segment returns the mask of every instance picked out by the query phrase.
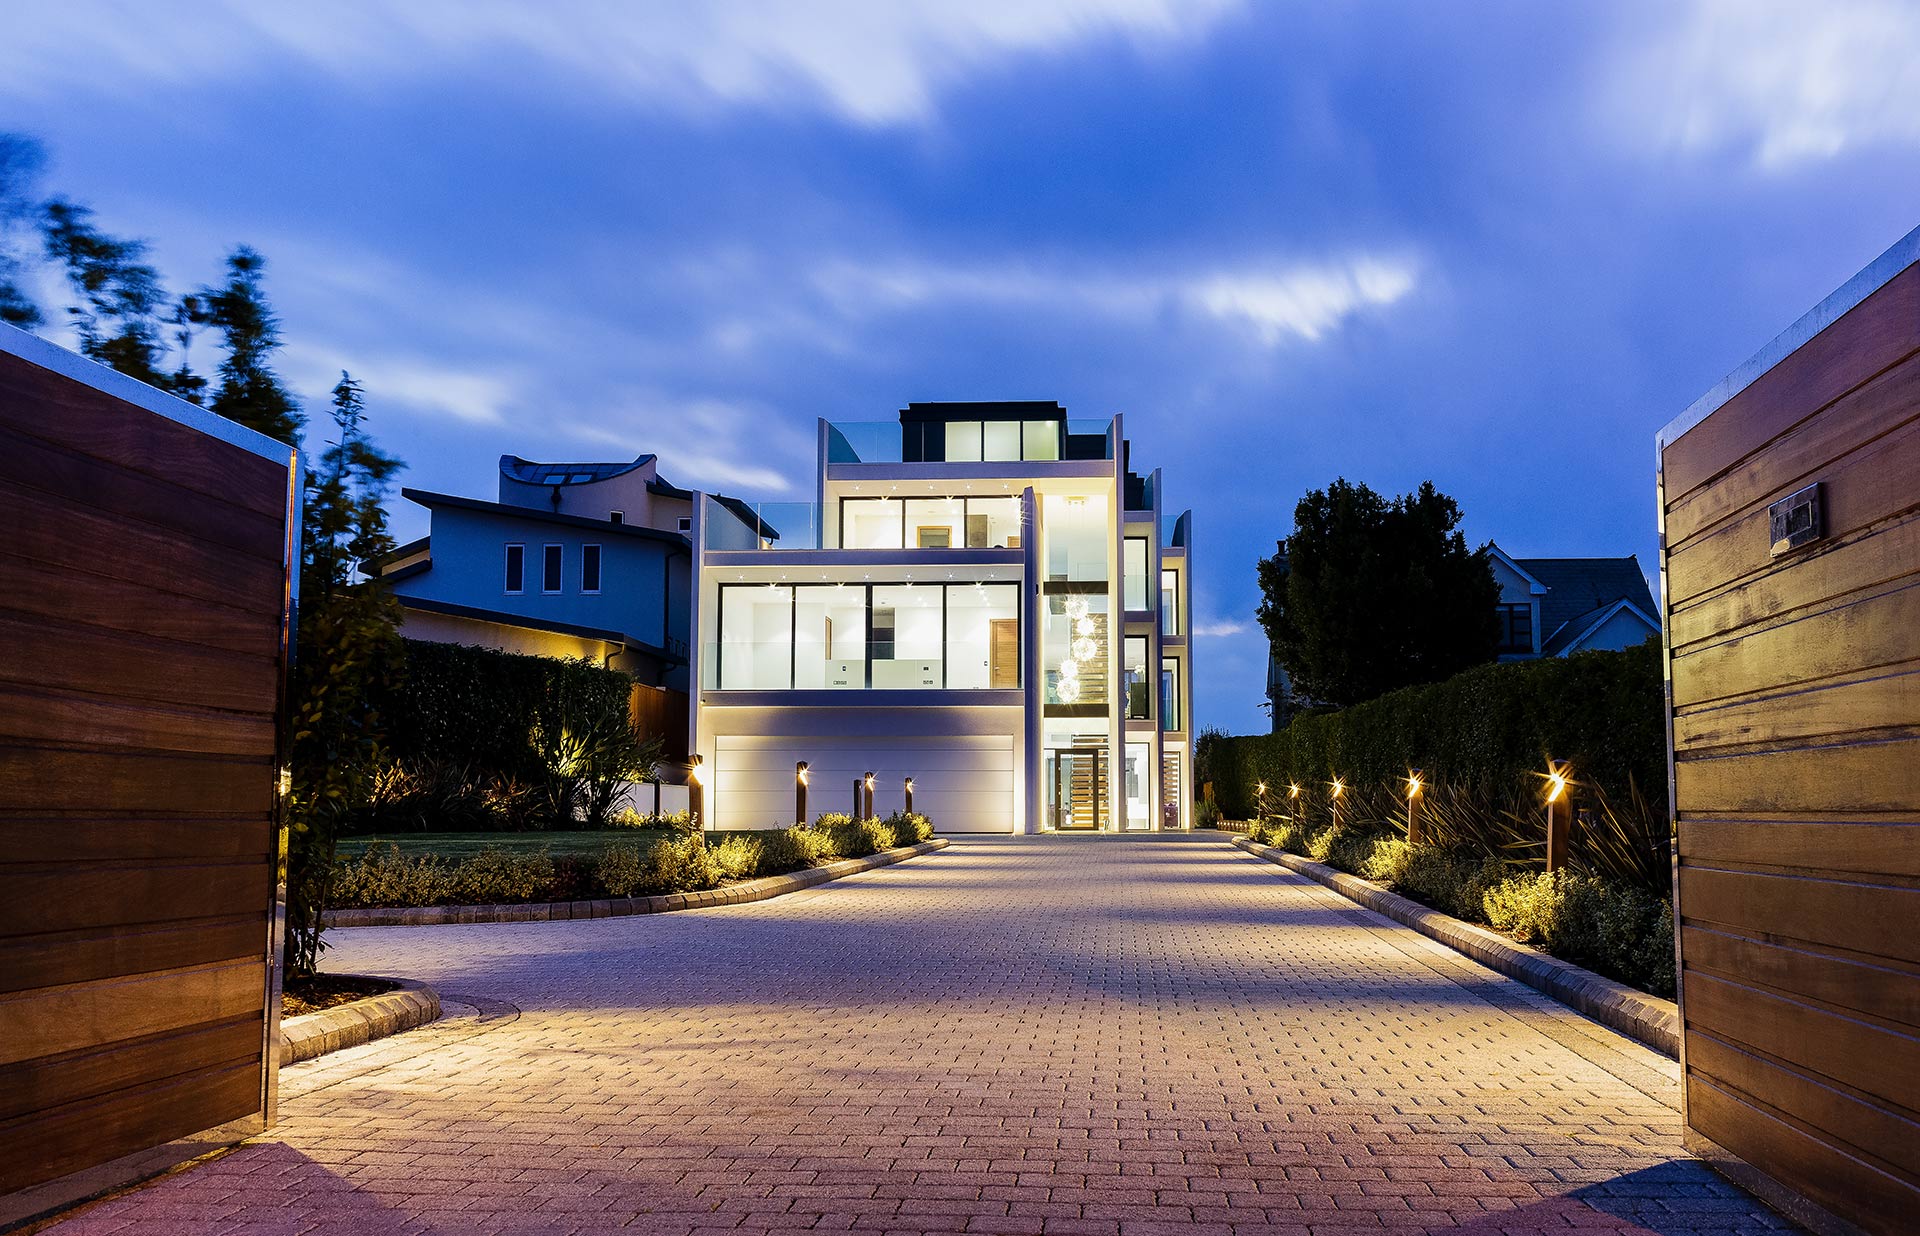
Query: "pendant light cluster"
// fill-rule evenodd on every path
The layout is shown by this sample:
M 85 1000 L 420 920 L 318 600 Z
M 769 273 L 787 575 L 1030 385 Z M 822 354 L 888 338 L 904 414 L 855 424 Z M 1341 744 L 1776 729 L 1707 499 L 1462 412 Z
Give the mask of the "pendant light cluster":
M 1069 647 L 1069 657 L 1060 663 L 1056 693 L 1060 702 L 1066 704 L 1078 703 L 1081 694 L 1080 673 L 1084 664 L 1093 660 L 1099 649 L 1094 639 L 1095 624 L 1090 615 L 1087 600 L 1078 596 L 1068 597 L 1065 603 L 1065 612 L 1071 626 L 1073 638 Z

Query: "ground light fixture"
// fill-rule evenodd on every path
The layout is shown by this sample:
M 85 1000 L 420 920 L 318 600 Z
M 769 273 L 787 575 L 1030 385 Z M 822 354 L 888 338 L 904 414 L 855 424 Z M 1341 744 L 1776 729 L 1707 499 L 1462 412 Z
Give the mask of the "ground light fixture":
M 1420 845 L 1424 841 L 1420 805 L 1421 798 L 1424 787 L 1423 772 L 1420 768 L 1410 769 L 1406 780 L 1407 788 L 1407 841 L 1410 846 Z
M 904 779 L 904 809 L 906 814 L 911 815 L 914 811 L 914 778 L 909 776 Z
M 804 826 L 808 818 L 807 796 L 810 777 L 810 763 L 804 760 L 796 762 L 796 811 L 795 816 L 796 824 Z
M 1340 825 L 1340 813 L 1341 801 L 1345 788 L 1342 780 L 1337 775 L 1330 783 L 1331 791 L 1329 803 L 1330 808 L 1331 826 L 1337 830 Z
M 697 829 L 703 829 L 705 825 L 703 756 L 694 753 L 690 759 L 687 771 L 687 778 L 689 790 L 689 825 Z
M 862 818 L 872 818 L 874 813 L 873 798 L 876 781 L 876 774 L 872 771 L 868 771 L 863 778 L 864 794 Z
M 1565 867 L 1570 852 L 1572 812 L 1571 807 L 1571 765 L 1565 760 L 1549 760 L 1547 776 L 1548 788 L 1546 799 L 1547 825 L 1546 869 L 1551 874 Z

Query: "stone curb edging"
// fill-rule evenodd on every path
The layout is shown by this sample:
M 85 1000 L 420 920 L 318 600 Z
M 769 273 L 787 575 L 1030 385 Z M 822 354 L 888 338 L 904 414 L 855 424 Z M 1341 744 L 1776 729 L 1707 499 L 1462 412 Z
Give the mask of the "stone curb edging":
M 1233 839 L 1234 847 L 1308 877 L 1357 903 L 1397 921 L 1506 976 L 1515 979 L 1630 1038 L 1669 1057 L 1679 1058 L 1680 1027 L 1677 1004 L 1642 992 L 1396 894 L 1324 864 L 1242 838 Z
M 422 982 L 400 979 L 385 979 L 398 985 L 396 989 L 281 1022 L 280 1062 L 282 1066 L 305 1061 L 344 1048 L 362 1045 L 437 1020 L 442 1012 L 439 994 Z
M 324 917 L 325 927 L 420 926 L 475 923 L 560 921 L 640 915 L 757 902 L 940 850 L 951 844 L 947 838 L 935 838 L 925 842 L 856 859 L 844 859 L 782 875 L 764 877 L 717 889 L 652 896 L 548 903 L 348 909 L 328 911 Z

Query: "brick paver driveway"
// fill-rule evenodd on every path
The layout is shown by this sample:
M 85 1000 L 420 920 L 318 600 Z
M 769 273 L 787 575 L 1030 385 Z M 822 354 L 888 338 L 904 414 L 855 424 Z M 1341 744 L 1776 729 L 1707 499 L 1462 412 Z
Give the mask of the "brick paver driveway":
M 759 905 L 595 922 L 339 931 L 332 968 L 423 977 L 450 998 L 443 1023 L 283 1072 L 282 1124 L 269 1139 L 84 1212 L 54 1232 L 653 1232 L 783 1229 L 1123 1234 L 1193 1227 L 1269 1232 L 1757 1231 L 1786 1225 L 1680 1153 L 1673 1064 L 1320 889 L 1204 834 L 1190 839 L 1047 838 L 960 843 L 940 854 Z

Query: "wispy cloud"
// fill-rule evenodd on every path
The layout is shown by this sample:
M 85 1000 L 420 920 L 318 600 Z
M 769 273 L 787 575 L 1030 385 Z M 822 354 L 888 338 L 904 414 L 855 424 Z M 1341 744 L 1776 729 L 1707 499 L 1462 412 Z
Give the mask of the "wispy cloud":
M 1779 172 L 1873 145 L 1920 146 L 1920 7 L 1907 0 L 1826 0 L 1808 5 L 1748 0 L 1697 0 L 1664 34 L 1622 58 L 1607 95 L 1608 110 L 1629 126 L 1635 139 L 1662 149 L 1696 152 L 1731 151 L 1764 171 Z
M 1252 261 L 1227 270 L 1122 273 L 1105 269 L 1052 269 L 988 261 L 962 265 L 910 261 L 871 263 L 843 260 L 824 264 L 815 271 L 814 283 L 830 304 L 855 317 L 923 303 L 966 302 L 1067 306 L 1098 316 L 1145 319 L 1170 311 L 1196 315 L 1245 329 L 1262 344 L 1273 347 L 1290 338 L 1314 342 L 1357 314 L 1395 304 L 1414 290 L 1418 280 L 1418 262 L 1405 256 L 1362 252 L 1356 256 L 1301 262 Z
M 304 392 L 330 391 L 344 369 L 382 403 L 392 402 L 475 426 L 498 426 L 507 423 L 507 412 L 522 400 L 520 381 L 500 373 L 455 367 L 419 356 L 371 353 L 362 348 L 346 349 L 293 342 L 284 347 L 281 365 L 291 386 Z
M 605 0 L 528 5 L 515 0 L 412 0 L 404 5 L 362 0 L 320 5 L 262 5 L 240 0 L 197 6 L 193 22 L 162 6 L 123 0 L 97 5 L 25 5 L 8 15 L 8 38 L 0 42 L 0 78 L 15 93 L 47 97 L 76 87 L 178 85 L 259 74 L 277 60 L 289 60 L 354 81 L 392 80 L 473 61 L 516 61 L 549 71 L 577 87 L 681 111 L 724 105 L 815 103 L 860 124 L 879 125 L 926 118 L 941 88 L 1006 58 L 1067 47 L 1093 38 L 1118 36 L 1143 49 L 1178 44 L 1209 31 L 1239 0 L 971 0 L 967 3 L 904 3 L 899 0 L 819 0 L 806 4 L 763 4 L 740 0 L 636 5 Z
M 793 487 L 792 480 L 767 461 L 789 460 L 810 467 L 814 448 L 810 437 L 782 421 L 773 410 L 749 404 L 704 397 L 677 398 L 655 392 L 627 391 L 613 394 L 587 416 L 563 420 L 557 427 L 565 436 L 590 445 L 616 450 L 644 449 L 660 455 L 662 472 L 677 484 L 732 491 L 751 497 L 788 493 Z
M 1247 633 L 1252 629 L 1250 624 L 1240 620 L 1220 619 L 1216 620 L 1195 622 L 1192 631 L 1194 636 L 1204 638 L 1217 638 L 1239 636 Z

